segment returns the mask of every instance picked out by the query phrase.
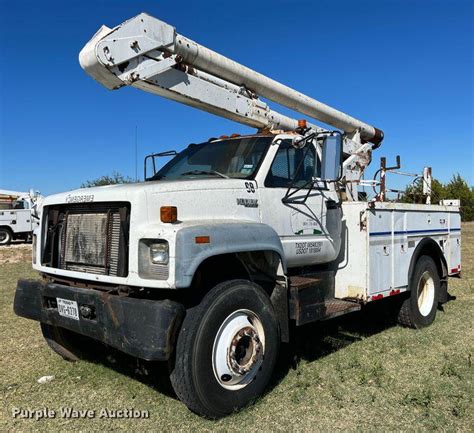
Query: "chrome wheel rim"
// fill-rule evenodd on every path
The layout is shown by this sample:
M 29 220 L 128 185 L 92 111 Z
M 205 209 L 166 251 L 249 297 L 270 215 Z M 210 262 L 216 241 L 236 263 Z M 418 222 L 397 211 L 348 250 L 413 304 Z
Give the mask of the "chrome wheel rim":
M 222 324 L 219 329 L 214 340 L 212 358 L 212 362 L 214 374 L 219 384 L 224 388 L 230 390 L 235 390 L 242 389 L 254 380 L 261 368 L 263 362 L 265 349 L 265 336 L 263 326 L 261 320 L 253 311 L 242 309 L 234 312 L 227 317 Z

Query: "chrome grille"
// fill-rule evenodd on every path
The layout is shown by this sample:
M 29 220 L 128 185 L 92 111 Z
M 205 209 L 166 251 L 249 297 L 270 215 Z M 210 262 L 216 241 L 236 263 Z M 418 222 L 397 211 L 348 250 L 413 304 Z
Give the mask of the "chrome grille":
M 68 264 L 86 264 L 99 267 L 105 267 L 106 263 L 106 259 L 108 219 L 108 214 L 104 213 L 72 214 L 67 216 L 66 223 L 64 261 L 69 270 Z
M 120 236 L 120 215 L 117 213 L 113 213 L 111 217 L 111 223 L 109 226 L 109 238 L 110 242 L 109 246 L 110 250 L 109 261 L 109 273 L 112 275 L 117 275 L 118 269 L 119 258 Z
M 127 267 L 128 245 L 128 227 L 129 205 L 124 203 L 93 203 L 83 204 L 62 205 L 48 209 L 48 237 L 43 262 L 50 261 L 46 265 L 58 268 L 101 275 L 126 276 L 128 272 Z

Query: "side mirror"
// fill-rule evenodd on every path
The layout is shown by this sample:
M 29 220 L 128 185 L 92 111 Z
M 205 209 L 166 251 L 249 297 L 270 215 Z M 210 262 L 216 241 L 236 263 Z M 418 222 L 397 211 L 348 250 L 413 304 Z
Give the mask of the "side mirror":
M 322 148 L 322 155 L 321 178 L 324 181 L 336 181 L 340 179 L 341 175 L 342 140 L 342 136 L 339 132 L 334 132 L 324 138 Z

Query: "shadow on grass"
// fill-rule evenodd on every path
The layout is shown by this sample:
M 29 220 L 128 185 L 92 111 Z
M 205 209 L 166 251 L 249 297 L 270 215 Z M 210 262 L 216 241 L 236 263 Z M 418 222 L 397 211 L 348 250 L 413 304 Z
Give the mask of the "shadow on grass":
M 292 343 L 285 345 L 281 351 L 280 358 L 269 391 L 278 385 L 288 373 L 289 369 L 296 369 L 301 360 L 312 362 L 329 355 L 356 342 L 380 333 L 389 328 L 397 326 L 397 315 L 402 303 L 408 294 L 395 298 L 388 298 L 371 303 L 363 307 L 360 311 L 351 313 L 331 320 L 312 323 L 301 327 L 292 329 Z M 457 298 L 448 294 L 447 303 Z M 443 311 L 443 305 L 439 304 L 438 313 Z
M 98 342 L 93 342 L 90 346 L 86 353 L 82 354 L 81 359 L 91 363 L 108 367 L 118 373 L 140 382 L 148 386 L 158 392 L 166 396 L 177 399 L 171 384 L 169 377 L 169 370 L 168 363 L 164 362 L 153 362 L 140 360 L 113 348 L 102 344 Z
M 292 343 L 282 345 L 278 362 L 267 392 L 271 392 L 285 377 L 291 369 L 296 369 L 301 360 L 312 362 L 331 354 L 363 339 L 382 332 L 387 329 L 397 325 L 397 315 L 402 299 L 385 299 L 367 305 L 360 311 L 327 321 L 317 322 L 297 328 L 291 330 Z M 90 362 L 106 366 L 121 374 L 145 384 L 156 391 L 174 399 L 177 399 L 170 382 L 168 362 L 151 362 L 139 360 L 112 348 L 96 344 L 92 354 L 86 355 L 85 359 Z M 455 299 L 455 297 L 448 297 L 448 301 Z

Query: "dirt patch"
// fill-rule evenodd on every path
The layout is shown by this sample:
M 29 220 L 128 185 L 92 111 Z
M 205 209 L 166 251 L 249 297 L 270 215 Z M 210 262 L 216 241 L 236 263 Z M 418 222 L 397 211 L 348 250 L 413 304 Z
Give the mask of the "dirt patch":
M 15 243 L 10 245 L 0 247 L 0 264 L 15 263 L 23 262 L 27 261 L 31 261 L 32 249 L 31 244 L 19 243 Z

